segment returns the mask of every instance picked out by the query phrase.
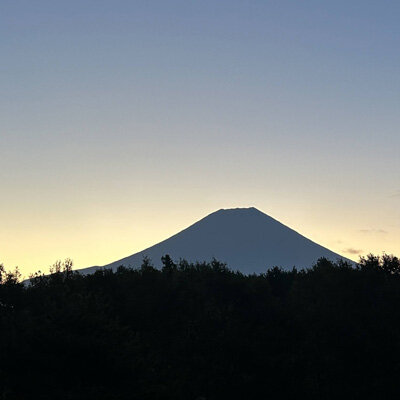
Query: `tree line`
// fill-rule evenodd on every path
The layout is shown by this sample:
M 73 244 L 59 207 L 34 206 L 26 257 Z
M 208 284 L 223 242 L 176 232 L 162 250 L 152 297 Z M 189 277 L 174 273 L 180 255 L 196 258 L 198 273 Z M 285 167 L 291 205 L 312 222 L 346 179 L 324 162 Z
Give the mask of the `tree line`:
M 33 398 L 44 399 L 141 399 L 208 399 L 292 398 L 305 395 L 308 399 L 365 398 L 392 398 L 400 393 L 398 378 L 400 371 L 400 263 L 397 257 L 389 255 L 364 257 L 354 266 L 342 261 L 333 262 L 323 258 L 308 269 L 287 271 L 274 267 L 258 275 L 246 275 L 232 271 L 223 263 L 216 260 L 201 263 L 175 262 L 167 255 L 162 258 L 163 269 L 155 269 L 147 258 L 137 269 L 121 267 L 115 271 L 104 269 L 89 275 L 82 275 L 72 270 L 72 261 L 56 262 L 49 275 L 38 273 L 31 276 L 29 284 L 23 283 L 18 270 L 8 271 L 0 265 L 0 400 Z

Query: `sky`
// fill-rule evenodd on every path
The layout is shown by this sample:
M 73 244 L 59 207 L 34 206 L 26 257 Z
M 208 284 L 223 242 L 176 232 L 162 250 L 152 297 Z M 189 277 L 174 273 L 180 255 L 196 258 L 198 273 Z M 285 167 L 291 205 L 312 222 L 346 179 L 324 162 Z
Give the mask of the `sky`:
M 400 2 L 396 0 L 299 1 L 237 0 L 58 1 L 4 0 L 0 2 L 0 262 L 10 269 L 17 265 L 25 276 L 39 269 L 45 270 L 58 259 L 73 258 L 76 268 L 107 264 L 163 240 L 213 211 L 223 208 L 254 206 L 320 244 L 355 260 L 361 254 L 386 252 L 400 255 Z

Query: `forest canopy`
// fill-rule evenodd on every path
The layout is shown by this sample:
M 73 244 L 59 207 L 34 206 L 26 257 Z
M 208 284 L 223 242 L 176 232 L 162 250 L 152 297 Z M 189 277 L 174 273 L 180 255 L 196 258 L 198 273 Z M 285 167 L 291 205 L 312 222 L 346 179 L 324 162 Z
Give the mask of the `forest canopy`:
M 382 398 L 399 394 L 398 379 L 400 368 L 400 263 L 398 258 L 390 255 L 364 257 L 355 265 L 321 259 L 308 269 L 285 271 L 277 267 L 266 270 L 264 274 L 247 276 L 230 270 L 226 265 L 216 260 L 206 263 L 175 262 L 165 254 L 162 270 L 155 269 L 147 258 L 138 269 L 100 270 L 90 275 L 82 275 L 72 270 L 72 261 L 56 262 L 49 275 L 38 273 L 31 276 L 30 284 L 22 283 L 19 271 L 8 271 L 0 265 L 0 399 L 25 399 L 29 397 L 48 399 L 238 399 L 274 396 L 292 397 L 306 394 L 310 399 L 331 399 L 345 395 L 355 398 L 376 396 Z

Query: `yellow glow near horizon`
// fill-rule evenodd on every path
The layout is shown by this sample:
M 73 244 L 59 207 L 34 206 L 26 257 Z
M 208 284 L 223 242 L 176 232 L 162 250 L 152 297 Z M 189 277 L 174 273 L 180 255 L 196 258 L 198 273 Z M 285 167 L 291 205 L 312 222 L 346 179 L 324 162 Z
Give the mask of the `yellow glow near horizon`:
M 72 258 L 76 268 L 83 268 L 94 265 L 103 265 L 132 254 L 167 238 L 219 208 L 231 208 L 234 204 L 224 205 L 220 207 L 198 207 L 197 212 L 192 214 L 190 207 L 157 211 L 145 209 L 130 213 L 126 209 L 105 217 L 100 217 L 80 221 L 80 226 L 75 227 L 74 221 L 44 221 L 39 227 L 34 223 L 25 222 L 16 229 L 11 226 L 0 234 L 2 261 L 8 269 L 18 266 L 25 277 L 38 270 L 45 272 L 58 259 Z M 285 217 L 283 210 L 268 211 L 263 207 L 257 207 L 310 239 L 344 256 L 357 260 L 359 252 L 364 255 L 370 252 L 379 254 L 383 251 L 400 254 L 398 237 L 382 230 L 368 230 L 368 226 L 358 225 L 365 228 L 356 230 L 351 225 L 357 225 L 354 221 L 350 222 L 345 218 L 338 222 L 333 214 L 328 218 L 321 219 L 318 210 L 312 214 L 307 212 L 297 213 L 294 210 Z

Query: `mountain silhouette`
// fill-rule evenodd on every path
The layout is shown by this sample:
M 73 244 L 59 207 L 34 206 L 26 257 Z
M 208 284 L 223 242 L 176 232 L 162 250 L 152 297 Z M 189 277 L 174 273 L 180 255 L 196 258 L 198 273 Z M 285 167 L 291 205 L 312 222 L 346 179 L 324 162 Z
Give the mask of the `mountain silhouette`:
M 211 214 L 171 237 L 151 247 L 127 257 L 101 267 L 97 266 L 79 270 L 83 273 L 90 273 L 100 268 L 109 268 L 116 269 L 122 265 L 129 267 L 139 267 L 144 257 L 150 258 L 155 267 L 161 267 L 161 256 L 168 254 L 175 260 L 182 258 L 192 262 L 199 261 L 209 261 L 214 258 L 226 263 L 230 269 L 237 270 L 247 274 L 265 272 L 268 267 L 278 266 L 284 269 L 310 267 L 322 256 L 334 261 L 345 258 L 319 245 L 258 210 L 253 208 L 221 209 Z

